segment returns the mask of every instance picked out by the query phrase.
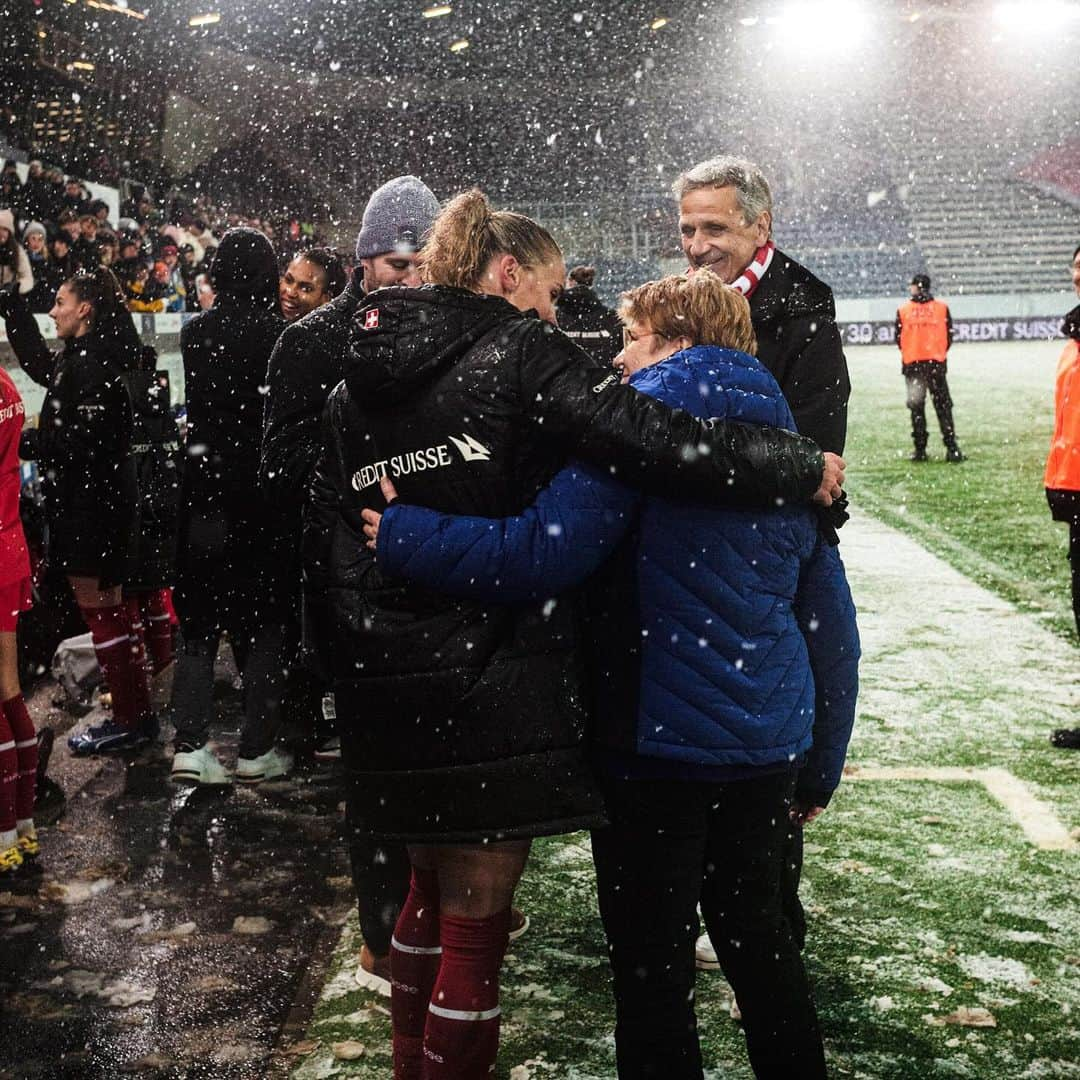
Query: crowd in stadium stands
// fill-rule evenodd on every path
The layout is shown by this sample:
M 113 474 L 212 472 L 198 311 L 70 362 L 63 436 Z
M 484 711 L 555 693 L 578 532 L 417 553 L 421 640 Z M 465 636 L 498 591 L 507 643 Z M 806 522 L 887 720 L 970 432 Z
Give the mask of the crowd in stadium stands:
M 103 266 L 110 268 L 120 282 L 131 311 L 146 313 L 198 312 L 214 301 L 207 270 L 221 236 L 229 228 L 244 225 L 264 233 L 284 257 L 321 242 L 312 225 L 292 219 L 280 224 L 220 207 L 205 193 L 190 201 L 174 197 L 164 211 L 146 188 L 136 188 L 132 197 L 120 206 L 118 218 L 111 220 L 109 204 L 91 196 L 83 182 L 59 169 L 33 160 L 25 183 L 20 180 L 14 162 L 6 162 L 0 172 L 0 287 L 7 279 L 26 297 L 32 313 L 47 313 L 52 308 L 59 285 L 77 271 Z

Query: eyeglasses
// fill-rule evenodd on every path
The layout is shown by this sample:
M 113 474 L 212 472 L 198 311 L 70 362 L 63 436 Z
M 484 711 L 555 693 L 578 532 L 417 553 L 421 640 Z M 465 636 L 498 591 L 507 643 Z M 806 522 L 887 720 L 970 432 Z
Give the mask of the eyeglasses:
M 629 347 L 631 343 L 651 337 L 658 337 L 662 340 L 668 340 L 665 336 L 654 331 L 646 334 L 642 334 L 635 336 L 628 327 L 623 327 L 622 331 L 623 345 L 624 349 Z

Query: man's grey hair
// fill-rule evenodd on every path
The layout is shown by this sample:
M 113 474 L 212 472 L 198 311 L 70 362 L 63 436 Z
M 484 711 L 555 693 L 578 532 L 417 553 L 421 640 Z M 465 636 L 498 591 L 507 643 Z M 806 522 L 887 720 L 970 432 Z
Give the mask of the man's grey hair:
M 772 193 L 767 180 L 759 167 L 749 160 L 726 156 L 719 156 L 699 163 L 678 176 L 673 185 L 674 195 L 679 202 L 688 192 L 703 188 L 715 188 L 734 187 L 746 226 L 753 224 L 763 212 L 772 212 Z

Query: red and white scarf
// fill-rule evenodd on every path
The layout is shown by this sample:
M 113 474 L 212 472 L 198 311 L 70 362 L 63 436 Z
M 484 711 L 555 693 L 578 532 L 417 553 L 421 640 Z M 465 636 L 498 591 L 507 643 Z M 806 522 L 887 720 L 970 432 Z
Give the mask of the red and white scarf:
M 748 299 L 752 296 L 760 281 L 770 267 L 775 251 L 775 244 L 770 240 L 764 245 L 757 249 L 753 259 L 740 276 L 729 286 Z

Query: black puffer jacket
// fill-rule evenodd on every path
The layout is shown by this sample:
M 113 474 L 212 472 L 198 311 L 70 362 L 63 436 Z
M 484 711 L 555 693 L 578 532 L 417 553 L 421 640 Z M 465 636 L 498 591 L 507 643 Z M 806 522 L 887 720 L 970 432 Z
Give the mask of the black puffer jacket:
M 259 463 L 266 374 L 269 357 L 285 323 L 277 312 L 277 264 L 269 241 L 257 231 L 245 228 L 227 231 L 216 254 L 212 272 L 218 293 L 214 306 L 191 320 L 181 332 L 188 419 L 188 445 L 181 501 L 177 583 L 184 603 L 216 604 L 223 589 L 253 598 L 263 588 L 278 549 L 275 515 L 259 487 Z M 220 533 L 224 564 L 217 566 L 210 586 L 207 568 L 193 565 L 192 526 L 203 532 L 209 529 Z
M 129 398 L 133 424 L 131 454 L 136 472 L 139 501 L 138 547 L 133 569 L 126 581 L 131 591 L 153 591 L 174 585 L 181 459 L 177 428 L 170 411 L 168 394 L 153 371 L 139 371 L 125 375 L 123 382 Z
M 576 622 L 571 601 L 535 608 L 488 608 L 382 578 L 362 533 L 361 509 L 383 506 L 378 477 L 389 474 L 402 498 L 445 511 L 500 517 L 520 512 L 570 454 L 618 467 L 622 476 L 670 495 L 767 504 L 776 496 L 808 498 L 819 482 L 822 461 L 816 448 L 794 435 L 737 425 L 709 426 L 622 385 L 556 330 L 497 298 L 431 286 L 420 289 L 387 289 L 371 294 L 355 316 L 349 372 L 326 406 L 324 449 L 307 514 L 304 538 L 307 602 L 326 636 L 347 768 L 373 833 L 414 841 L 461 841 L 563 832 L 594 823 L 600 810 L 583 749 L 586 722 L 575 647 Z
M 284 329 L 270 357 L 261 460 L 261 479 L 264 491 L 299 534 L 301 510 L 322 447 L 321 420 L 328 396 L 345 375 L 351 317 L 364 300 L 362 273 L 358 268 L 341 295 Z
M 563 292 L 559 299 L 557 307 L 559 327 L 569 338 L 584 349 L 597 364 L 609 365 L 622 349 L 622 325 L 616 313 L 605 306 L 591 287 L 578 285 Z
M 123 380 L 137 358 L 138 340 L 133 328 L 123 341 L 105 340 L 93 333 L 67 342 L 62 352 L 52 352 L 47 346 L 24 299 L 10 296 L 7 300 L 6 324 L 10 342 L 25 372 L 46 391 L 37 428 L 25 430 L 20 445 L 20 457 L 39 463 L 49 532 L 48 555 L 51 566 L 67 575 L 97 577 L 103 589 L 126 583 L 133 568 L 136 551 L 138 490 L 131 452 L 132 419 Z
M 758 344 L 757 356 L 776 379 L 792 411 L 799 432 L 816 442 L 824 450 L 842 455 L 846 439 L 847 406 L 850 393 L 850 380 L 835 316 L 835 302 L 830 288 L 804 267 L 777 249 L 771 265 L 750 298 L 752 321 Z

